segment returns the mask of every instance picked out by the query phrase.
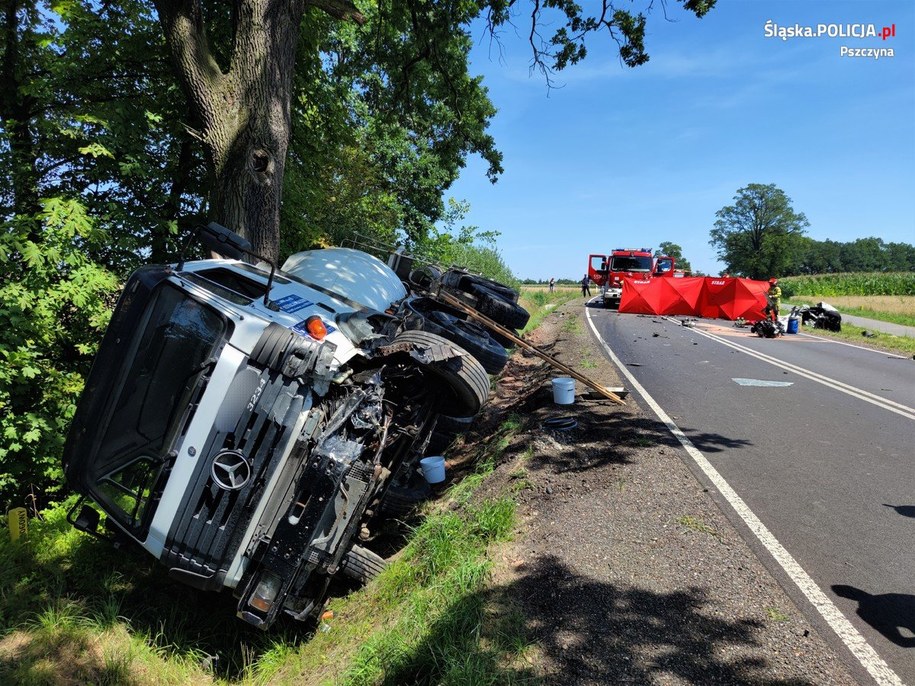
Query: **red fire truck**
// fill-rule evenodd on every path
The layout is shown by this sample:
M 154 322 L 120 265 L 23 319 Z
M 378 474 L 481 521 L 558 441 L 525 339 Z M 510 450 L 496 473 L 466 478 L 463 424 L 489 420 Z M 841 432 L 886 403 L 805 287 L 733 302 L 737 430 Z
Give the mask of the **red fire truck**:
M 618 308 L 622 293 L 622 278 L 627 277 L 642 280 L 660 277 L 670 278 L 675 276 L 675 258 L 667 256 L 654 257 L 650 248 L 624 248 L 612 250 L 611 255 L 589 254 L 588 273 L 589 278 L 600 287 L 604 306 L 610 308 Z

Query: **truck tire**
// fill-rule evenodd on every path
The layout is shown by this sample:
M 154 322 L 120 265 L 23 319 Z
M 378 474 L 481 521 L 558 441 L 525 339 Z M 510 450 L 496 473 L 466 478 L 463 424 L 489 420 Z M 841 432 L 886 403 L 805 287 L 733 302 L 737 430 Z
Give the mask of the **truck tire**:
M 398 334 L 394 339 L 393 343 L 410 343 L 419 347 L 426 347 L 438 345 L 448 345 L 464 355 L 441 362 L 436 362 L 422 367 L 427 371 L 440 379 L 451 392 L 442 395 L 439 399 L 439 410 L 444 413 L 459 416 L 476 415 L 489 397 L 489 378 L 484 368 L 472 355 L 458 345 L 436 334 L 418 330 L 406 330 Z
M 455 316 L 442 311 L 433 311 L 428 313 L 426 330 L 440 335 L 456 343 L 476 357 L 489 374 L 497 374 L 501 372 L 507 362 L 507 354 L 504 347 L 493 339 L 487 330 L 473 322 L 461 319 Z
M 345 576 L 360 583 L 365 584 L 377 577 L 387 566 L 386 560 L 372 551 L 354 544 L 341 561 L 340 570 Z
M 464 320 L 463 314 L 445 304 L 430 298 L 415 298 L 406 302 L 404 306 L 406 311 L 405 324 L 408 329 L 428 331 L 437 334 L 454 342 L 475 356 L 489 374 L 498 374 L 504 367 L 508 358 L 506 347 L 502 342 L 504 338 L 490 331 L 470 320 Z
M 471 294 L 476 296 L 478 288 L 485 288 L 497 294 L 504 299 L 511 302 L 517 302 L 519 297 L 518 291 L 498 282 L 481 276 L 469 274 L 461 271 L 451 270 L 442 275 L 442 283 L 447 287 Z
M 387 490 L 381 502 L 381 512 L 387 517 L 406 517 L 414 511 L 417 506 L 429 499 L 431 491 L 428 486 L 416 488 L 401 487 L 392 485 Z
M 526 310 L 515 302 L 507 301 L 495 292 L 483 287 L 476 287 L 478 300 L 476 309 L 482 314 L 509 329 L 521 329 L 527 324 L 530 315 Z
M 428 454 L 441 454 L 451 445 L 458 436 L 468 431 L 472 425 L 475 417 L 471 416 L 467 417 L 458 417 L 447 415 L 439 415 L 436 422 L 435 428 L 431 434 L 427 449 Z

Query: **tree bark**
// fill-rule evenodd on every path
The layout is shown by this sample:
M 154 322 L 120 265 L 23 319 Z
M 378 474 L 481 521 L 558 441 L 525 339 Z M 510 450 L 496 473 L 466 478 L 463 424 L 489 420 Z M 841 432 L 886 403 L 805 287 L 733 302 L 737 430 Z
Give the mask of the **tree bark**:
M 33 97 L 25 94 L 27 84 L 23 78 L 25 66 L 22 62 L 20 39 L 20 11 L 24 9 L 20 3 L 10 0 L 5 7 L 4 57 L 0 74 L 4 84 L 0 98 L 0 119 L 8 135 L 12 164 L 11 179 L 13 202 L 12 212 L 20 222 L 24 222 L 27 228 L 25 232 L 30 241 L 38 241 L 40 237 L 40 224 L 38 216 L 40 210 L 39 193 L 39 175 L 37 167 L 37 146 L 31 124 L 35 102 Z
M 201 130 L 195 133 L 202 143 L 211 181 L 211 192 L 208 202 L 207 216 L 250 240 L 256 252 L 275 261 L 279 254 L 279 225 L 281 194 L 290 132 L 293 73 L 302 17 L 306 7 L 306 0 L 237 0 L 231 63 L 225 73 L 218 65 L 209 47 L 199 0 L 155 0 L 155 5 L 182 85 L 191 107 L 201 124 Z M 362 18 L 347 0 L 315 0 L 314 4 L 332 16 Z

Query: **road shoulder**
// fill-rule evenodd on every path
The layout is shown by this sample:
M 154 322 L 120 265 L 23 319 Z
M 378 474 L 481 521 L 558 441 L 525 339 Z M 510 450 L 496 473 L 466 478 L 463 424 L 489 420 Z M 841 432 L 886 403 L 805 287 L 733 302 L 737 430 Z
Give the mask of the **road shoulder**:
M 513 491 L 518 503 L 519 526 L 514 543 L 498 551 L 492 597 L 514 606 L 522 617 L 534 646 L 529 658 L 546 683 L 579 684 L 637 683 L 678 684 L 856 684 L 834 653 L 773 579 L 687 467 L 679 444 L 655 418 L 645 415 L 631 398 L 625 407 L 579 397 L 572 406 L 555 406 L 549 384 L 555 370 L 536 358 L 516 353 L 498 384 L 497 398 L 475 434 L 479 439 L 511 413 L 525 425 L 483 493 Z M 599 350 L 587 326 L 581 300 L 559 307 L 532 336 L 532 341 L 568 365 L 605 385 L 621 385 L 615 369 Z M 543 421 L 556 416 L 572 416 L 578 425 L 568 432 L 543 429 Z

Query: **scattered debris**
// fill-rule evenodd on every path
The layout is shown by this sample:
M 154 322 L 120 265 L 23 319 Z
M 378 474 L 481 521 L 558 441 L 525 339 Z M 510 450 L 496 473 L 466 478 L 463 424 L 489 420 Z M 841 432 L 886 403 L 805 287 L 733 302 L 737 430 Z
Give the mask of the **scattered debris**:
M 554 417 L 547 419 L 542 422 L 542 427 L 547 430 L 564 431 L 569 431 L 577 427 L 578 423 L 574 417 L 568 416 L 561 417 Z
M 862 336 L 868 338 L 873 338 L 878 336 L 878 334 L 876 333 L 871 332 L 867 330 L 863 330 L 861 333 Z

